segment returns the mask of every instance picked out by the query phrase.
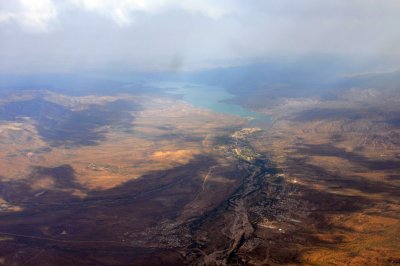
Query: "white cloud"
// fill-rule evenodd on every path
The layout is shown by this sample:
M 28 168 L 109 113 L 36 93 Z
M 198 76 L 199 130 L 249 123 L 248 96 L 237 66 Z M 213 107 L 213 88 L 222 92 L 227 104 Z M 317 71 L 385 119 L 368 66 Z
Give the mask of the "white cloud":
M 18 24 L 29 31 L 36 32 L 44 32 L 48 31 L 50 23 L 54 22 L 57 17 L 57 10 L 55 6 L 51 0 L 30 0 L 8 1 L 7 0 L 1 3 L 0 16 L 0 23 L 7 23 L 14 22 Z
M 208 0 L 121 0 L 117 1 L 113 0 L 70 0 L 72 4 L 90 11 L 93 11 L 110 18 L 115 21 L 118 25 L 122 26 L 131 24 L 135 17 L 135 13 L 154 14 L 160 13 L 172 10 L 181 10 L 206 16 L 213 18 L 218 18 L 229 12 L 229 5 L 225 6 L 221 5 L 221 2 Z
M 79 0 L 0 0 L 0 69 L 20 68 L 37 69 L 41 66 L 50 69 L 94 67 L 122 65 L 136 69 L 157 69 L 177 66 L 187 68 L 218 63 L 263 58 L 270 56 L 292 56 L 323 53 L 345 55 L 400 56 L 399 44 L 400 40 L 400 0 L 278 0 Z
M 230 12 L 230 6 L 229 2 L 222 1 L 202 0 L 67 0 L 63 1 L 51 0 L 3 0 L 0 4 L 0 23 L 13 22 L 17 23 L 25 29 L 32 32 L 47 32 L 56 19 L 58 14 L 66 10 L 84 10 L 96 13 L 110 19 L 120 26 L 129 26 L 134 20 L 136 14 L 157 14 L 174 10 L 182 10 L 194 14 L 198 14 L 216 19 Z

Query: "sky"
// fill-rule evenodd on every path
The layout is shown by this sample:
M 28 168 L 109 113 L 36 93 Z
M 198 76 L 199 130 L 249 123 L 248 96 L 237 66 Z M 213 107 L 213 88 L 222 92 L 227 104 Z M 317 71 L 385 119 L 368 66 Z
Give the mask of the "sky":
M 139 71 L 173 71 L 210 68 L 259 60 L 270 57 L 311 56 L 321 54 L 344 56 L 375 57 L 389 58 L 400 57 L 400 0 L 395 0 L 0 0 L 0 72 L 5 73 L 70 72 L 106 69 L 121 69 Z

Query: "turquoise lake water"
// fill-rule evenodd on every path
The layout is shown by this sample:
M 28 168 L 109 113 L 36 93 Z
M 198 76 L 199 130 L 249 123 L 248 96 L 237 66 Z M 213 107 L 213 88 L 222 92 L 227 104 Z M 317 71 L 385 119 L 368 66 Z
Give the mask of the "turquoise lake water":
M 153 82 L 148 85 L 164 89 L 171 93 L 182 95 L 182 99 L 195 107 L 207 109 L 214 112 L 219 113 L 238 116 L 252 120 L 267 121 L 269 117 L 261 113 L 255 112 L 236 104 L 226 103 L 225 101 L 233 98 L 234 96 L 221 87 L 211 86 L 199 84 L 179 82 Z
M 111 76 L 106 76 L 107 78 L 128 83 L 135 82 L 139 84 L 143 84 L 148 86 L 162 89 L 169 93 L 182 95 L 182 100 L 198 108 L 203 108 L 218 113 L 243 117 L 244 118 L 248 118 L 252 125 L 267 124 L 271 121 L 270 117 L 264 114 L 250 110 L 237 104 L 231 103 L 227 103 L 226 101 L 235 97 L 236 96 L 228 92 L 224 87 L 212 86 L 196 83 L 169 81 L 156 81 L 132 77 L 133 76 L 123 76 L 109 75 Z

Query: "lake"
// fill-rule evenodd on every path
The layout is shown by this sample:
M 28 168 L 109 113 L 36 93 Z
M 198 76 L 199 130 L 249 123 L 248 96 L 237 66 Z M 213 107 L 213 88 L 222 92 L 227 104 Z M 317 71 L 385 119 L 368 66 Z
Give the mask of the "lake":
M 203 108 L 218 113 L 238 116 L 249 119 L 254 122 L 267 122 L 271 119 L 264 114 L 248 109 L 236 104 L 225 102 L 228 100 L 234 98 L 234 95 L 228 92 L 225 88 L 194 83 L 180 82 L 150 82 L 149 85 L 159 88 L 165 89 L 170 93 L 182 95 L 182 100 L 198 108 Z

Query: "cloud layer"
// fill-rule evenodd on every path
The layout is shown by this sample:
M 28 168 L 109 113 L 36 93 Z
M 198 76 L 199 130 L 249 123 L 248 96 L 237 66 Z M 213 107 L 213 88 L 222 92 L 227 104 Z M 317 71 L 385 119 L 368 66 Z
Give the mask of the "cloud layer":
M 37 1 L 23 0 L 17 1 L 5 1 L 0 4 L 1 9 L 0 14 L 0 23 L 4 24 L 11 23 L 15 23 L 22 27 L 25 30 L 32 32 L 43 32 L 47 31 L 48 26 L 56 20 L 57 16 L 57 11 L 56 7 L 51 0 L 41 0 Z
M 185 69 L 214 66 L 219 64 L 264 58 L 270 56 L 291 56 L 325 54 L 368 56 L 400 56 L 400 2 L 396 0 L 328 0 L 324 1 L 310 0 L 284 0 L 278 1 L 268 0 L 112 0 L 1 0 L 0 8 L 0 72 L 26 71 L 74 71 L 107 68 L 128 68 L 134 70 Z

